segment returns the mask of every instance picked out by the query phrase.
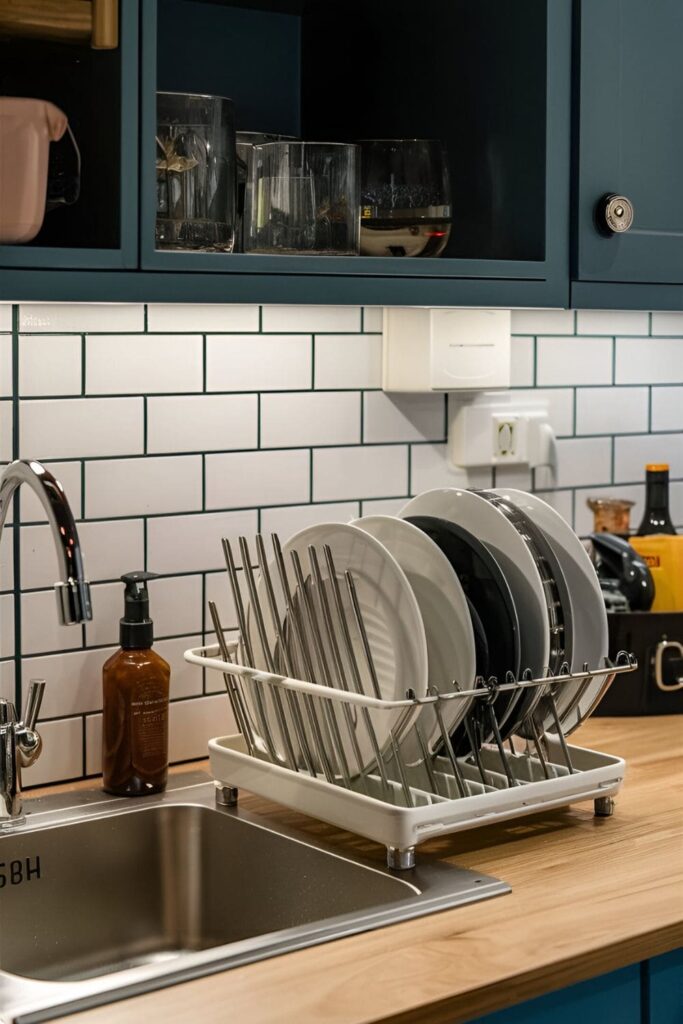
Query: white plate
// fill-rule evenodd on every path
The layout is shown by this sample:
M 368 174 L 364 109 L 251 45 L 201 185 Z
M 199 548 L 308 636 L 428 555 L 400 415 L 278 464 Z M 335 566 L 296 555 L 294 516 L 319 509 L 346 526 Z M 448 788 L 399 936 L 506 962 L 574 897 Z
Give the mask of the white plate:
M 380 695 L 383 700 L 405 700 L 407 689 L 413 689 L 418 697 L 426 696 L 428 684 L 428 658 L 425 631 L 418 603 L 408 580 L 398 564 L 382 544 L 363 530 L 351 525 L 332 523 L 313 525 L 294 535 L 282 548 L 292 594 L 296 591 L 290 553 L 298 553 L 304 577 L 309 583 L 314 606 L 322 623 L 321 599 L 317 587 L 312 583 L 308 547 L 315 546 L 323 578 L 328 578 L 323 547 L 330 546 L 350 630 L 351 641 L 365 696 L 375 696 L 359 633 L 355 626 L 344 575 L 348 571 L 353 577 L 375 667 Z M 371 719 L 380 751 L 390 743 L 390 732 L 401 723 L 405 713 L 400 709 L 370 711 Z M 358 772 L 357 758 L 342 713 L 336 711 L 339 730 L 350 773 L 355 776 Z M 375 762 L 373 745 L 366 725 L 359 720 L 356 731 L 363 768 Z M 271 561 L 269 569 L 282 622 L 286 619 L 284 602 L 275 565 Z M 333 670 L 334 654 L 323 628 L 321 634 L 325 659 L 331 669 L 330 680 L 334 686 L 339 683 Z M 264 611 L 267 638 L 272 651 L 277 651 L 276 635 L 269 614 Z M 339 644 L 348 689 L 354 690 L 348 656 Z M 258 595 L 263 609 L 267 608 L 264 582 L 259 579 Z M 329 584 L 324 589 L 334 615 L 332 589 Z M 318 672 L 315 682 L 324 683 Z M 307 729 L 310 745 L 314 742 Z
M 592 668 L 604 665 L 603 659 L 608 653 L 608 625 L 606 611 L 596 572 L 590 559 L 581 542 L 571 527 L 555 509 L 537 496 L 513 489 L 498 489 L 496 493 L 509 500 L 519 508 L 543 531 L 552 547 L 565 575 L 574 625 L 573 634 L 572 671 L 581 671 L 585 662 Z M 559 688 L 556 698 L 559 716 L 565 732 L 570 734 L 590 712 L 600 696 L 609 678 L 609 673 L 595 676 L 583 693 L 579 684 L 563 685 Z
M 546 674 L 550 654 L 550 628 L 545 594 L 534 558 L 522 537 L 501 511 L 483 497 L 469 491 L 450 488 L 425 492 L 409 501 L 399 514 L 401 518 L 418 515 L 436 516 L 453 522 L 467 529 L 486 545 L 497 560 L 510 588 L 517 612 L 520 627 L 521 669 L 530 668 L 534 676 L 542 676 Z M 539 686 L 535 701 L 540 700 L 541 690 Z
M 452 680 L 456 680 L 462 689 L 469 689 L 475 684 L 476 660 L 473 629 L 467 600 L 457 575 L 447 558 L 433 541 L 419 528 L 398 518 L 378 515 L 361 518 L 352 523 L 379 540 L 396 560 L 410 582 L 420 607 L 426 635 L 429 671 L 429 684 L 440 692 L 453 692 Z M 437 715 L 431 705 L 425 705 L 420 713 L 420 728 L 431 752 L 442 742 Z M 441 702 L 444 724 L 449 735 L 463 719 L 473 700 L 469 699 Z M 420 748 L 414 730 L 410 730 L 401 746 L 401 751 L 408 764 L 421 760 Z

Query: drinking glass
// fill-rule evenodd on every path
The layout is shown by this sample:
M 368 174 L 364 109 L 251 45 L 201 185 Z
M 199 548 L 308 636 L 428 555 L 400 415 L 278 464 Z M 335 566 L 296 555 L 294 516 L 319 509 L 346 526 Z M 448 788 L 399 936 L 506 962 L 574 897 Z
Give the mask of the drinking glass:
M 235 237 L 236 159 L 233 102 L 223 97 L 163 92 L 157 94 L 157 199 L 156 248 L 183 250 L 233 251 Z
M 442 254 L 449 240 L 452 221 L 451 197 L 447 157 L 443 143 L 438 140 L 404 139 L 361 140 L 361 218 L 360 251 L 362 255 L 386 256 L 436 257 Z
M 248 131 L 236 131 L 237 173 L 237 217 L 235 247 L 235 252 L 245 252 L 245 237 L 244 233 L 245 213 L 247 209 L 246 218 L 249 222 L 251 218 L 250 212 L 252 204 L 251 182 L 254 147 L 276 141 L 297 141 L 294 136 Z
M 245 248 L 250 252 L 331 255 L 357 255 L 359 245 L 359 148 L 350 144 L 309 142 L 272 142 L 254 148 L 249 189 L 252 197 L 245 210 Z

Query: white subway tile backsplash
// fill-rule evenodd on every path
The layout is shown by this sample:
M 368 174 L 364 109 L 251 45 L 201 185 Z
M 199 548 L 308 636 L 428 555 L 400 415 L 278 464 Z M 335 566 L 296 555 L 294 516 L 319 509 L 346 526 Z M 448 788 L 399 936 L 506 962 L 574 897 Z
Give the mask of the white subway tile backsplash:
M 670 431 L 674 430 L 683 431 L 683 386 L 676 386 L 672 387 L 656 387 L 652 388 L 651 400 L 652 404 L 652 413 L 651 430 L 656 431 Z
M 683 382 L 683 345 L 680 338 L 616 338 L 615 384 L 671 384 Z
M 534 338 L 521 336 L 511 338 L 511 387 L 532 387 L 534 383 L 535 369 L 535 345 Z
M 11 401 L 5 399 L 0 401 L 0 462 L 7 462 L 11 461 L 13 454 L 13 413 Z
M 261 446 L 265 448 L 351 444 L 360 442 L 360 394 L 352 392 L 309 392 L 278 394 L 266 394 L 261 397 Z
M 12 304 L 3 302 L 4 303 L 0 303 L 0 331 L 5 332 L 10 332 L 12 329 Z
M 25 787 L 38 786 L 82 777 L 83 771 L 83 720 L 81 717 L 42 722 L 40 728 L 43 745 L 41 755 L 31 767 L 23 770 L 22 782 Z
M 259 330 L 259 307 L 255 305 L 209 304 L 179 304 L 149 304 L 147 308 L 147 330 L 151 332 L 243 332 Z
M 364 393 L 363 441 L 367 443 L 382 443 L 396 441 L 440 441 L 445 439 L 446 419 L 446 407 L 444 395 L 396 394 L 389 395 L 379 391 Z
M 368 498 L 407 494 L 408 482 L 408 450 L 406 445 L 319 448 L 313 452 L 313 501 L 334 501 L 348 499 Z
M 140 519 L 94 522 L 81 522 L 77 524 L 78 533 L 84 556 L 86 575 L 91 582 L 116 579 L 133 567 L 141 567 L 144 563 L 144 521 Z M 51 528 L 47 525 L 25 527 L 21 531 L 21 580 L 23 589 L 38 589 L 52 586 L 61 576 L 59 570 Z
M 383 307 L 364 307 L 363 315 L 363 328 L 364 332 L 377 332 L 381 333 L 383 328 Z
M 652 324 L 651 331 L 652 335 L 675 335 L 679 337 L 683 336 L 683 312 L 652 312 Z
M 207 391 L 288 391 L 311 387 L 312 365 L 312 337 L 305 335 L 216 335 L 207 337 L 206 372 Z
M 0 334 L 0 398 L 11 398 L 13 389 L 13 378 L 12 339 L 11 335 L 5 334 Z
M 238 626 L 220 544 L 228 536 L 239 567 L 238 536 L 277 532 L 283 541 L 310 524 L 399 512 L 410 493 L 445 486 L 534 489 L 583 533 L 592 527 L 587 495 L 622 495 L 637 500 L 631 520 L 636 526 L 642 509 L 644 464 L 649 460 L 672 463 L 671 506 L 674 522 L 683 525 L 683 313 L 534 310 L 513 312 L 512 383 L 515 404 L 546 405 L 556 437 L 557 472 L 520 466 L 464 470 L 449 466 L 445 442 L 445 403 L 442 395 L 385 395 L 381 389 L 382 310 L 374 307 L 214 305 L 21 306 L 19 349 L 20 396 L 12 393 L 10 308 L 0 306 L 0 467 L 13 456 L 12 410 L 19 412 L 19 451 L 44 460 L 64 485 L 78 524 L 93 592 L 94 620 L 85 627 L 59 628 L 52 589 L 58 570 L 43 509 L 32 491 L 21 489 L 21 520 L 42 525 L 21 530 L 22 594 L 21 679 L 44 675 L 50 684 L 43 711 L 51 756 L 41 755 L 42 778 L 50 781 L 100 772 L 102 664 L 117 646 L 123 599 L 121 572 L 145 568 L 163 574 L 149 584 L 157 651 L 171 663 L 171 760 L 205 756 L 208 736 L 235 731 L 221 677 L 185 663 L 184 650 L 215 641 L 207 601 L 216 600 L 226 629 Z M 13 554 L 11 525 L 0 554 L 0 649 L 0 694 L 14 696 Z
M 79 335 L 34 335 L 26 334 L 19 337 L 19 387 L 21 396 L 41 396 L 80 395 L 82 388 L 82 341 Z
M 97 714 L 85 716 L 85 776 L 100 775 L 102 771 L 102 714 Z
M 150 615 L 154 622 L 155 637 L 159 638 L 198 634 L 203 628 L 202 599 L 203 580 L 200 574 L 169 578 L 162 578 L 149 581 L 148 588 L 150 599 Z M 151 554 L 148 561 L 149 570 L 156 572 L 163 571 Z M 123 612 L 123 587 L 119 586 L 120 611 L 115 613 L 118 618 Z
M 537 375 L 536 382 L 538 386 L 569 385 L 596 385 L 612 383 L 613 340 L 603 337 L 562 338 L 541 337 L 537 338 Z
M 645 478 L 645 466 L 649 463 L 670 463 L 671 479 L 683 477 L 683 440 L 680 433 L 664 433 L 615 438 L 615 455 L 614 482 L 637 482 Z
M 256 395 L 198 395 L 184 397 L 150 397 L 147 403 L 147 449 L 148 453 L 196 452 L 231 449 L 255 448 L 258 442 L 258 400 Z
M 227 508 L 243 508 L 260 505 L 297 504 L 310 500 L 310 453 L 304 449 L 291 449 L 280 451 L 266 451 L 212 455 L 206 456 L 206 507 L 210 509 Z
M 150 394 L 170 392 L 196 392 L 202 390 L 203 374 L 203 341 L 201 335 L 166 334 L 162 335 L 90 335 L 86 341 L 86 392 L 91 395 L 106 394 Z
M 23 332 L 77 333 L 88 332 L 115 332 L 142 331 L 144 327 L 144 309 L 143 305 L 127 304 L 96 304 L 40 303 L 38 304 L 21 304 L 20 309 L 19 329 Z
M 0 541 L 0 592 L 12 591 L 14 585 L 13 544 L 13 534 L 11 526 L 6 525 L 3 531 Z M 0 474 L 2 471 L 2 467 L 0 467 Z M 1 646 L 0 651 L 4 651 Z
M 605 484 L 611 482 L 611 468 L 612 446 L 611 438 L 598 438 L 561 439 L 556 442 L 557 450 L 557 467 L 555 473 L 544 467 L 536 469 L 536 486 L 542 489 L 553 487 L 561 489 L 580 486 L 584 484 Z
M 15 653 L 14 620 L 14 594 L 0 594 L 0 649 L 4 657 L 13 657 Z
M 512 310 L 511 334 L 534 335 L 545 334 L 574 334 L 574 312 L 570 310 L 556 310 Z
M 225 512 L 188 516 L 164 517 L 150 520 L 148 524 L 148 564 L 153 571 L 164 573 L 202 572 L 221 568 L 225 565 L 220 541 L 224 536 L 233 541 L 240 535 L 253 536 L 257 530 L 257 514 L 254 509 L 236 512 Z
M 283 543 L 296 532 L 309 526 L 323 522 L 347 522 L 355 518 L 360 514 L 358 502 L 341 502 L 337 503 L 325 503 L 262 509 L 261 515 L 261 533 L 267 538 L 272 533 L 277 533 Z
M 320 389 L 380 388 L 382 375 L 382 337 L 377 335 L 320 335 L 315 338 L 315 375 L 314 386 Z
M 361 311 L 359 307 L 345 306 L 281 305 L 269 305 L 262 308 L 262 331 L 267 332 L 317 333 L 322 332 L 359 332 L 361 324 Z
M 578 388 L 576 394 L 576 435 L 595 434 L 637 433 L 648 430 L 649 400 L 649 389 L 633 387 L 627 388 L 611 387 L 607 388 Z
M 15 689 L 14 662 L 9 660 L 0 661 L 0 698 L 11 701 L 13 704 L 15 700 Z
M 86 466 L 85 491 L 85 510 L 87 518 L 96 518 L 174 513 L 202 509 L 202 457 L 198 455 L 187 456 L 148 457 L 144 459 L 127 459 L 90 462 Z
M 142 453 L 144 440 L 144 402 L 141 397 L 101 399 L 63 399 L 24 401 L 20 402 L 20 450 L 23 458 L 60 459 L 125 455 Z
M 647 335 L 649 328 L 649 312 L 637 311 L 626 311 L 618 312 L 606 310 L 578 310 L 577 315 L 577 333 L 585 335 Z
M 427 490 L 444 487 L 491 487 L 492 473 L 491 468 L 478 468 L 467 470 L 451 465 L 445 444 L 427 444 L 425 445 L 413 445 L 411 449 L 411 470 L 410 493 L 414 495 Z
M 58 623 L 56 596 L 53 589 L 22 594 L 21 603 L 21 642 L 23 655 L 75 649 L 82 647 L 83 631 L 81 625 L 63 626 Z M 8 649 L 3 645 L 3 653 Z
M 516 391 L 513 397 L 516 405 L 528 402 L 531 409 L 542 404 L 547 408 L 548 420 L 556 436 L 564 436 L 574 434 L 574 390 L 567 388 L 550 388 L 544 389 L 539 387 L 534 389 L 523 389 Z

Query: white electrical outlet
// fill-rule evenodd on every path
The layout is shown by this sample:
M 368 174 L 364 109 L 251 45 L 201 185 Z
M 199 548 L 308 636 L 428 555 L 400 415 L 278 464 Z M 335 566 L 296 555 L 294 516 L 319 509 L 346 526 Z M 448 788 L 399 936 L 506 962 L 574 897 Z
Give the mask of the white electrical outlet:
M 464 468 L 489 465 L 524 465 L 535 466 L 552 464 L 554 435 L 548 421 L 548 409 L 545 403 L 515 402 L 514 395 L 505 395 L 485 393 L 470 401 L 457 397 L 449 398 L 449 427 L 448 446 L 450 462 Z

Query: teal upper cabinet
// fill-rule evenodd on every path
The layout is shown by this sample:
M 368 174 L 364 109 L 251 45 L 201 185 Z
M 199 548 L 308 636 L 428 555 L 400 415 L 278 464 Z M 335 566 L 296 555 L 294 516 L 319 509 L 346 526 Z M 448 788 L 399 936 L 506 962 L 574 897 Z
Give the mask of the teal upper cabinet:
M 137 264 L 133 273 L 97 269 L 128 266 L 128 259 L 114 263 L 113 235 L 71 250 L 72 241 L 39 253 L 40 246 L 17 247 L 6 256 L 6 266 L 28 269 L 0 276 L 0 298 L 103 299 L 511 306 L 565 306 L 569 296 L 569 166 L 571 62 L 571 0 L 371 0 L 142 0 L 140 6 L 139 74 L 140 122 L 134 104 L 128 107 L 123 132 L 140 140 L 140 168 L 126 181 L 139 187 L 140 208 Z M 454 215 L 450 246 L 441 258 L 285 255 L 160 251 L 154 246 L 157 190 L 156 96 L 158 90 L 222 95 L 234 100 L 238 129 L 293 135 L 312 140 L 354 141 L 364 137 L 437 138 L 447 145 L 451 173 Z M 110 109 L 91 126 L 100 141 L 117 138 L 119 124 Z M 120 205 L 115 187 L 108 194 L 112 219 Z M 53 274 L 57 267 L 88 267 L 77 274 Z M 100 98 L 92 97 L 92 110 L 99 110 Z
M 619 304 L 683 308 L 683 63 L 680 52 L 683 41 L 683 3 L 679 0 L 577 0 L 576 9 L 575 130 L 575 187 L 573 274 L 576 283 L 573 292 L 574 305 L 593 298 L 588 304 Z M 633 222 L 627 230 L 611 231 L 604 218 L 605 196 L 622 196 L 632 205 Z M 617 199 L 614 226 L 626 227 L 629 208 Z
M 114 49 L 91 49 L 89 42 L 50 41 L 37 38 L 0 37 L 0 95 L 49 100 L 65 113 L 80 153 L 80 194 L 75 204 L 60 206 L 46 213 L 43 225 L 36 238 L 28 244 L 0 245 L 0 280 L 8 282 L 0 295 L 2 299 L 21 298 L 23 292 L 41 299 L 40 288 L 21 288 L 24 280 L 28 286 L 30 268 L 52 271 L 136 268 L 138 240 L 137 186 L 138 178 L 138 106 L 139 0 L 120 0 L 119 45 Z M 50 175 L 75 181 L 78 171 L 78 158 L 67 137 L 50 147 Z M 11 274 L 10 268 L 27 268 L 20 273 Z

